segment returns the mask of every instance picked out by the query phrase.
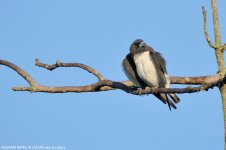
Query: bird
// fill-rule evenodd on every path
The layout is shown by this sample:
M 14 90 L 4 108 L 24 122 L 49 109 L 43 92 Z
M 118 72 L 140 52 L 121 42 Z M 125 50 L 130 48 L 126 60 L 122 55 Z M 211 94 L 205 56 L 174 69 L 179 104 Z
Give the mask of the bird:
M 166 68 L 166 62 L 165 60 L 160 53 L 156 51 L 151 47 L 146 44 L 142 39 L 137 39 L 131 44 L 130 49 L 130 53 L 126 55 L 122 62 L 123 70 L 130 81 L 131 81 L 139 88 L 146 89 L 146 87 L 157 88 L 170 88 L 170 81 Z M 178 109 L 177 108 L 174 103 L 176 103 L 180 102 L 180 98 L 175 94 L 157 93 L 152 94 L 155 96 L 165 104 L 167 103 L 169 107 L 170 111 L 172 106 L 174 109 Z M 170 100 L 172 99 L 173 101 Z

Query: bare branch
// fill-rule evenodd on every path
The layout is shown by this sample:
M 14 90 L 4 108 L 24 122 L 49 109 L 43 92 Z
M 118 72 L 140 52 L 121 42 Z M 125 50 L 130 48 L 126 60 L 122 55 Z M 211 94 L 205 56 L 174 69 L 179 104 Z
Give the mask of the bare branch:
M 204 31 L 205 37 L 210 47 L 215 48 L 217 47 L 212 43 L 210 38 L 208 34 L 207 27 L 207 18 L 206 11 L 204 7 L 205 6 L 202 6 L 202 10 L 204 23 Z
M 179 77 L 171 76 L 170 79 L 170 83 L 173 84 L 190 84 L 197 85 L 211 83 L 215 82 L 221 78 L 222 77 L 218 74 L 214 75 L 205 76 L 195 77 Z
M 56 93 L 77 92 L 77 93 L 84 92 L 91 92 L 106 91 L 111 90 L 120 89 L 128 93 L 134 94 L 137 95 L 149 93 L 191 93 L 206 90 L 215 86 L 218 86 L 225 83 L 225 76 L 217 75 L 206 76 L 196 77 L 170 77 L 170 80 L 172 84 L 201 84 L 203 85 L 197 87 L 177 88 L 158 88 L 154 89 L 144 90 L 137 89 L 133 83 L 129 81 L 116 82 L 114 81 L 108 80 L 104 80 L 104 77 L 94 69 L 90 67 L 80 63 L 63 63 L 57 62 L 56 64 L 50 65 L 39 62 L 39 60 L 36 60 L 36 65 L 42 67 L 43 67 L 49 70 L 53 70 L 59 67 L 78 67 L 88 71 L 95 75 L 99 80 L 98 82 L 89 85 L 83 86 L 66 86 L 58 87 L 44 86 L 39 84 L 33 79 L 27 73 L 17 66 L 16 65 L 9 62 L 8 61 L 0 60 L 0 64 L 3 65 L 10 67 L 23 77 L 30 85 L 30 87 L 13 87 L 14 92 L 15 91 L 24 91 L 37 92 Z
M 76 92 L 78 93 L 83 92 L 93 92 L 104 91 L 100 88 L 106 86 L 113 88 L 111 89 L 120 89 L 128 93 L 134 94 L 136 95 L 140 95 L 150 93 L 148 94 L 159 93 L 180 93 L 178 94 L 185 93 L 191 93 L 198 92 L 202 91 L 207 90 L 216 86 L 220 87 L 221 86 L 225 83 L 226 79 L 226 77 L 224 77 L 224 78 L 213 83 L 208 83 L 201 86 L 196 87 L 176 88 L 155 88 L 143 89 L 141 90 L 136 88 L 134 89 L 127 86 L 119 82 L 116 82 L 108 80 L 102 80 L 96 83 L 90 85 L 84 86 L 73 86 L 55 87 L 51 87 L 38 85 L 34 88 L 24 87 L 14 87 L 13 90 L 16 91 L 23 91 L 40 92 L 57 93 Z
M 78 67 L 83 69 L 89 72 L 90 73 L 91 73 L 99 79 L 97 80 L 105 80 L 104 76 L 102 76 L 99 72 L 92 68 L 86 65 L 79 63 L 64 63 L 57 61 L 55 64 L 51 65 L 45 64 L 39 61 L 39 59 L 35 59 L 35 65 L 41 67 L 42 67 L 51 71 L 59 67 Z
M 155 88 L 143 89 L 139 91 L 134 91 L 133 94 L 138 94 L 136 95 L 140 94 L 151 93 L 153 94 L 154 93 L 176 93 L 180 94 L 185 93 L 193 93 L 203 91 L 208 91 L 210 89 L 214 88 L 215 86 L 220 87 L 226 82 L 226 75 L 224 78 L 212 83 L 207 83 L 203 85 L 196 87 L 191 87 L 191 86 L 184 88 Z
M 105 90 L 101 90 L 101 87 L 107 86 L 112 88 L 110 89 L 120 89 L 129 93 L 131 92 L 131 88 L 119 82 L 116 82 L 108 80 L 100 80 L 100 81 L 93 84 L 92 84 L 85 86 L 70 86 L 54 87 L 38 85 L 32 88 L 30 87 L 13 87 L 13 90 L 16 91 L 23 91 L 38 92 L 55 93 L 61 93 L 74 92 L 78 93 L 85 92 L 92 92 L 107 91 Z
M 15 71 L 27 81 L 30 85 L 30 86 L 34 86 L 37 85 L 37 82 L 28 74 L 22 69 L 14 64 L 8 61 L 4 60 L 0 60 L 0 65 L 4 65 L 14 70 Z

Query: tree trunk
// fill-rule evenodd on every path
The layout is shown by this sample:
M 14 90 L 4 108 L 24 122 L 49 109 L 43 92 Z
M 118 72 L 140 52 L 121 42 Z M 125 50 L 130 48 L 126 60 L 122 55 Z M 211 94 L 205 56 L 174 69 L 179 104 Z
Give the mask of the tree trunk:
M 222 47 L 221 41 L 220 30 L 218 16 L 216 0 L 211 0 L 211 2 L 213 14 L 214 31 L 215 43 L 214 50 L 215 48 L 215 54 L 218 66 L 219 73 L 222 75 L 225 75 L 225 70 L 224 55 L 224 51 L 225 47 L 223 45 Z M 224 116 L 224 150 L 226 150 L 226 86 L 224 83 L 224 85 L 219 87 L 221 95 L 222 100 L 222 104 Z

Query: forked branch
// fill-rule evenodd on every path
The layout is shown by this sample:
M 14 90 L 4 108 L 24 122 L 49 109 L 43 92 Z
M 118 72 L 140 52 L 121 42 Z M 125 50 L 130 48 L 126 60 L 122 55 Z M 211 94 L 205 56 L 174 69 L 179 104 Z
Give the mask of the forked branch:
M 151 88 L 144 90 L 137 89 L 133 83 L 129 81 L 116 82 L 114 81 L 108 80 L 96 70 L 86 65 L 79 63 L 63 63 L 58 61 L 52 65 L 45 64 L 36 59 L 35 64 L 40 67 L 42 67 L 49 70 L 53 70 L 59 67 L 77 67 L 85 70 L 91 73 L 98 78 L 98 81 L 89 85 L 83 86 L 63 86 L 59 87 L 45 86 L 39 84 L 29 75 L 23 70 L 14 64 L 10 62 L 4 60 L 0 60 L 0 64 L 8 67 L 12 69 L 22 76 L 29 84 L 29 87 L 13 87 L 13 91 L 25 91 L 36 92 L 57 93 L 74 92 L 78 93 L 83 92 L 93 92 L 106 91 L 110 90 L 119 89 L 129 93 L 137 95 L 151 93 L 151 94 L 156 93 L 190 93 L 197 92 L 210 89 L 216 86 L 220 86 L 226 82 L 226 78 L 224 75 L 223 77 L 217 74 L 215 75 L 196 77 L 170 77 L 171 84 L 188 84 L 201 85 L 196 87 L 191 87 L 191 86 L 184 88 Z

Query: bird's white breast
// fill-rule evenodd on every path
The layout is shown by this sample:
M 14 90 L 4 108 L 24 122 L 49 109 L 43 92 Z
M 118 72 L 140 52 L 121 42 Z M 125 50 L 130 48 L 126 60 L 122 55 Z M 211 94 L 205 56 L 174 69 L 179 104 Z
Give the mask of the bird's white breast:
M 139 53 L 134 55 L 134 59 L 139 77 L 147 84 L 152 87 L 156 87 L 159 86 L 159 79 L 157 70 L 154 62 L 153 61 L 152 57 L 150 56 L 149 51 L 145 51 L 147 52 Z

